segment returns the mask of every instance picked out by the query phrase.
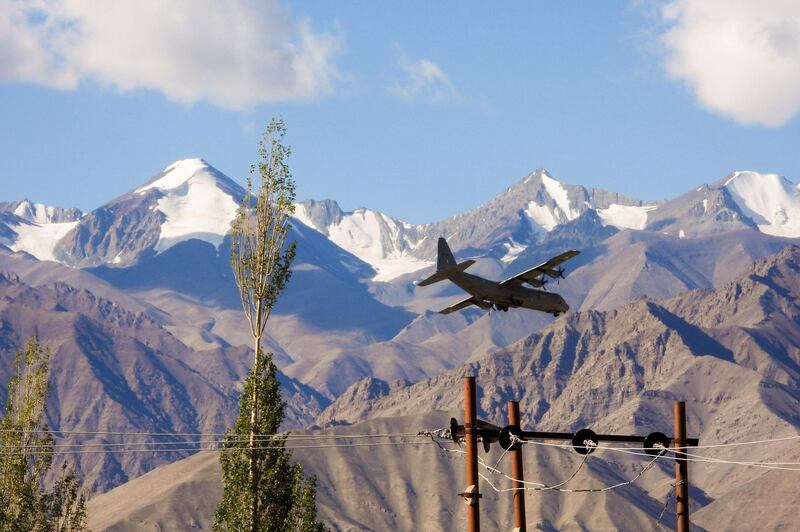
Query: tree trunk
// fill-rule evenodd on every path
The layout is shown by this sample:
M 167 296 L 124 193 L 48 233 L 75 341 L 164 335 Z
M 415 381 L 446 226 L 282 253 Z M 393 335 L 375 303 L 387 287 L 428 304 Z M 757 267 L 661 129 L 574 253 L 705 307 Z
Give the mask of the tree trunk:
M 257 487 L 258 481 L 255 460 L 256 428 L 258 420 L 258 390 L 257 379 L 254 379 L 254 385 L 252 390 L 250 420 L 249 451 L 249 476 L 251 503 L 252 512 L 251 519 L 251 532 L 257 532 L 259 523 L 259 515 Z M 253 372 L 258 372 L 261 356 L 261 345 L 260 336 L 255 336 L 255 351 Z M 260 319 L 260 312 L 258 312 L 257 319 Z

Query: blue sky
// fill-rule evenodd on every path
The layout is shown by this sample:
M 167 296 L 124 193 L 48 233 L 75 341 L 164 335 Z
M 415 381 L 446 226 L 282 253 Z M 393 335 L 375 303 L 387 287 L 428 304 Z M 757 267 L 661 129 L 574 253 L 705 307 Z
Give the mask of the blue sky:
M 31 0 L 16 0 L 0 8 L 0 47 L 8 51 L 0 64 L 0 201 L 27 197 L 44 203 L 92 209 L 132 189 L 176 159 L 200 156 L 234 179 L 244 180 L 260 134 L 272 115 L 285 117 L 299 198 L 335 198 L 346 210 L 365 205 L 411 222 L 429 222 L 462 212 L 483 202 L 541 166 L 561 181 L 608 189 L 644 199 L 670 198 L 740 168 L 779 173 L 800 183 L 800 10 L 777 0 L 758 2 L 709 0 L 505 3 L 502 9 L 484 3 L 440 2 L 228 2 L 224 13 L 213 0 L 169 2 L 110 0 L 102 10 L 69 0 L 51 1 L 47 12 Z

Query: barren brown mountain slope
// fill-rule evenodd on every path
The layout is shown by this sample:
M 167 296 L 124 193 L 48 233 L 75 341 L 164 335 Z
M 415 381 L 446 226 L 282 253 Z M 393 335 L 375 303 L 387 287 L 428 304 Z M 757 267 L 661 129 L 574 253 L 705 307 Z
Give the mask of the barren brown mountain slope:
M 90 291 L 61 282 L 32 287 L 17 276 L 0 274 L 0 382 L 7 382 L 14 354 L 33 334 L 52 351 L 50 374 L 52 390 L 48 406 L 48 424 L 57 430 L 91 432 L 108 431 L 171 432 L 220 432 L 230 425 L 237 406 L 239 384 L 246 373 L 251 355 L 246 347 L 232 347 L 195 351 L 178 340 L 145 312 L 128 309 L 114 301 L 98 297 Z M 106 490 L 159 465 L 187 455 L 171 452 L 103 454 L 95 452 L 70 457 L 90 490 Z M 289 403 L 287 423 L 304 425 L 318 413 L 324 399 L 299 383 L 282 377 Z M 59 440 L 55 443 L 118 443 L 112 435 L 86 434 Z M 5 388 L 0 386 L 0 398 L 5 402 Z M 117 301 L 125 301 L 127 297 L 120 294 Z M 57 463 L 65 457 L 59 454 Z
M 662 301 L 638 300 L 614 310 L 573 312 L 511 347 L 434 378 L 408 386 L 398 382 L 389 386 L 375 381 L 357 384 L 318 418 L 321 423 L 354 422 L 358 424 L 327 429 L 322 433 L 412 432 L 445 425 L 449 414 L 423 414 L 437 409 L 460 415 L 463 374 L 477 375 L 480 417 L 504 425 L 506 400 L 519 399 L 525 427 L 565 431 L 589 427 L 598 432 L 646 434 L 655 430 L 671 432 L 673 400 L 687 401 L 689 434 L 700 438 L 703 445 L 798 436 L 800 425 L 800 391 L 798 384 L 800 357 L 800 249 L 792 247 L 754 266 L 736 280 L 714 290 L 696 290 Z M 463 459 L 422 444 L 393 447 L 310 450 L 296 455 L 319 479 L 321 515 L 339 530 L 457 530 L 463 528 L 463 504 L 455 494 L 463 487 Z M 723 463 L 691 463 L 693 522 L 710 530 L 793 530 L 800 495 L 793 489 L 798 473 Z M 651 530 L 670 489 L 672 463 L 665 460 L 631 486 L 603 494 L 527 493 L 529 523 L 543 530 Z M 213 498 L 218 475 L 214 459 L 198 455 L 172 467 L 186 467 L 186 478 L 166 481 L 171 473 L 160 468 L 91 502 L 91 510 L 132 498 L 156 485 L 165 486 L 164 496 L 147 499 L 112 516 L 93 517 L 96 529 L 141 530 L 177 526 L 186 506 L 198 503 L 193 492 Z M 570 487 L 599 487 L 635 477 L 643 459 L 602 449 L 591 456 Z M 551 484 L 568 477 L 580 461 L 572 450 L 526 446 L 526 479 Z M 757 462 L 800 462 L 798 439 L 772 443 L 697 450 L 698 454 L 727 460 Z M 482 481 L 484 526 L 488 529 L 510 528 L 510 498 L 496 494 Z M 214 504 L 208 499 L 191 517 L 200 528 L 207 528 Z M 492 464 L 499 454 L 495 448 L 487 461 Z M 755 504 L 743 504 L 753 492 Z M 783 494 L 785 499 L 770 498 L 770 493 Z M 504 479 L 489 477 L 505 488 Z M 664 522 L 675 522 L 669 512 Z

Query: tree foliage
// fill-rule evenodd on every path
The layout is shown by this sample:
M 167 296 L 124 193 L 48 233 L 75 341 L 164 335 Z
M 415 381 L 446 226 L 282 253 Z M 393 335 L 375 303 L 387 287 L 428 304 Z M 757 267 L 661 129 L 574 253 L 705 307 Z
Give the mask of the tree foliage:
M 47 530 L 51 532 L 74 532 L 87 530 L 87 516 L 85 496 L 81 491 L 81 486 L 74 472 L 64 462 L 61 475 L 51 490 L 46 496 L 45 509 L 48 526 Z
M 275 436 L 283 419 L 285 407 L 272 354 L 263 352 L 262 339 L 270 313 L 291 275 L 290 266 L 295 254 L 295 243 L 285 244 L 290 227 L 289 217 L 294 211 L 295 188 L 288 164 L 290 149 L 283 144 L 285 129 L 282 119 L 273 119 L 259 145 L 259 162 L 251 167 L 251 173 L 259 176 L 259 187 L 254 194 L 252 179 L 248 179 L 246 192 L 231 230 L 231 263 L 245 315 L 250 325 L 254 346 L 254 361 L 241 393 L 239 414 L 231 431 L 227 434 L 220 458 L 223 476 L 223 495 L 215 514 L 214 529 L 218 531 L 308 531 L 325 530 L 316 519 L 316 484 L 314 479 L 306 480 L 301 465 L 291 460 L 291 452 L 285 448 L 286 436 Z
M 44 421 L 46 410 L 46 400 L 49 392 L 48 373 L 49 351 L 38 344 L 35 337 L 31 337 L 25 349 L 17 352 L 14 362 L 14 373 L 7 385 L 8 396 L 0 428 L 0 532 L 69 532 L 86 530 L 86 510 L 84 497 L 80 492 L 80 485 L 74 473 L 64 465 L 62 469 L 62 475 L 50 491 L 44 491 L 44 478 L 52 463 L 53 453 L 53 438 Z

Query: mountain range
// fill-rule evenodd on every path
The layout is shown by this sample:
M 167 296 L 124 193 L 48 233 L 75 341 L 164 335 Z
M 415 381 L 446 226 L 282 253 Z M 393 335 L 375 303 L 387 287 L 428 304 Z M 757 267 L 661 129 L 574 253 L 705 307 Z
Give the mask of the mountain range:
M 724 445 L 692 452 L 725 461 L 795 463 L 799 461 L 800 393 L 800 307 L 795 289 L 800 283 L 800 248 L 793 246 L 747 269 L 740 277 L 715 289 L 692 290 L 666 300 L 640 299 L 613 310 L 573 312 L 511 346 L 445 373 L 413 384 L 366 379 L 350 388 L 317 419 L 332 428 L 298 432 L 320 436 L 406 433 L 445 427 L 450 415 L 462 419 L 462 375 L 476 375 L 479 417 L 503 427 L 507 400 L 519 399 L 523 427 L 570 433 L 588 427 L 599 433 L 646 434 L 656 430 L 671 433 L 673 400 L 687 402 L 688 432 L 705 446 Z M 405 437 L 406 445 L 388 448 L 345 447 L 312 451 L 300 449 L 295 454 L 319 480 L 318 500 L 323 518 L 337 530 L 459 530 L 464 528 L 463 506 L 456 492 L 463 483 L 464 455 L 444 453 L 421 438 Z M 203 529 L 209 528 L 213 506 L 197 503 L 220 497 L 219 467 L 216 453 L 201 453 L 155 470 L 89 502 L 96 527 L 117 530 L 170 529 L 188 521 Z M 724 463 L 691 462 L 690 473 L 693 523 L 698 530 L 792 530 L 796 524 L 796 472 Z M 537 492 L 526 493 L 529 528 L 540 530 L 653 529 L 671 489 L 673 462 L 665 460 L 635 483 L 604 494 Z M 566 487 L 600 488 L 636 477 L 644 458 L 601 450 L 603 446 Z M 525 446 L 525 478 L 551 485 L 567 478 L 580 462 L 580 455 L 560 447 Z M 482 479 L 482 524 L 492 530 L 512 528 L 512 514 L 509 494 L 496 492 Z M 509 469 L 496 446 L 484 461 Z M 772 443 L 725 447 L 729 443 L 775 439 Z M 508 481 L 482 470 L 496 486 L 506 488 Z M 676 519 L 670 507 L 662 522 L 667 528 Z
M 715 352 L 692 377 L 698 385 L 717 372 L 724 385 L 762 395 L 743 376 L 741 366 L 775 383 L 778 396 L 796 385 L 796 314 L 782 307 L 785 317 L 769 336 L 751 335 L 764 324 L 746 319 L 763 315 L 767 299 L 794 293 L 797 284 L 782 285 L 720 318 L 737 301 L 717 294 L 759 261 L 775 256 L 800 239 L 800 189 L 781 176 L 740 170 L 668 201 L 645 202 L 612 192 L 561 183 L 544 170 L 536 170 L 477 208 L 446 220 L 417 226 L 364 207 L 347 213 L 333 200 L 298 202 L 290 238 L 299 244 L 292 279 L 270 320 L 266 344 L 276 357 L 288 402 L 287 428 L 374 422 L 378 416 L 404 416 L 460 404 L 445 388 L 466 371 L 478 371 L 505 392 L 480 405 L 485 415 L 499 420 L 503 403 L 512 392 L 524 401 L 525 422 L 574 425 L 633 412 L 663 415 L 664 411 L 631 410 L 632 400 L 688 392 L 675 383 L 693 357 Z M 53 349 L 54 390 L 49 422 L 60 430 L 221 432 L 229 425 L 251 353 L 250 341 L 229 266 L 227 230 L 245 190 L 200 158 L 175 162 L 135 189 L 87 213 L 23 201 L 0 203 L 0 379 L 6 380 L 11 356 L 33 332 Z M 506 278 L 568 248 L 581 250 L 566 279 L 554 287 L 576 311 L 558 319 L 532 312 L 487 313 L 474 309 L 445 317 L 434 312 L 464 296 L 447 282 L 421 289 L 413 282 L 432 273 L 437 237 L 446 236 L 459 259 L 476 259 L 471 271 L 490 278 Z M 93 491 L 104 492 L 186 453 L 81 458 L 77 467 Z M 360 517 L 336 517 L 333 508 L 340 503 L 332 494 L 326 519 L 349 526 L 382 527 Z M 570 409 L 566 398 L 582 393 L 592 397 L 592 408 Z M 589 359 L 605 380 L 573 375 Z M 796 428 L 798 410 L 784 394 L 784 418 Z M 602 330 L 627 340 L 605 345 Z M 744 295 L 764 288 L 758 283 L 740 284 Z M 621 417 L 605 426 L 630 430 Z M 759 420 L 740 417 L 749 431 Z M 542 516 L 553 527 L 561 516 Z M 721 325 L 701 320 L 716 315 Z

